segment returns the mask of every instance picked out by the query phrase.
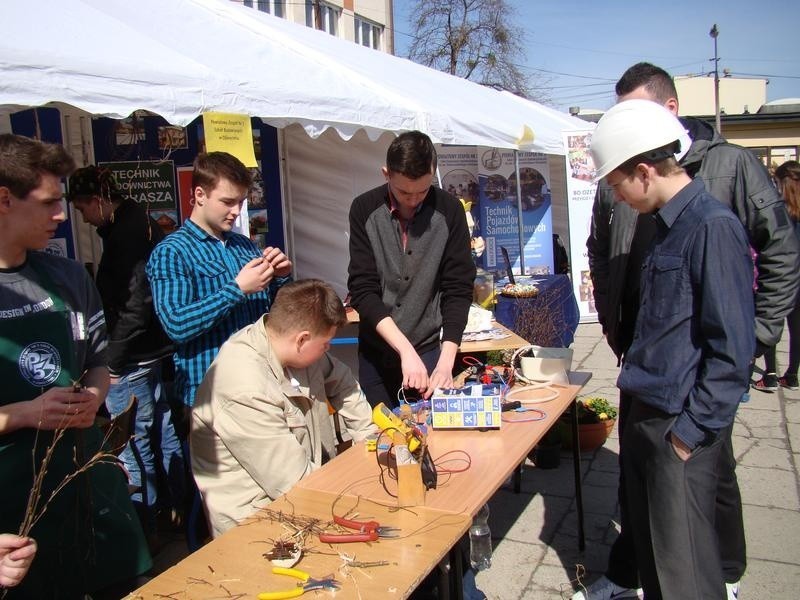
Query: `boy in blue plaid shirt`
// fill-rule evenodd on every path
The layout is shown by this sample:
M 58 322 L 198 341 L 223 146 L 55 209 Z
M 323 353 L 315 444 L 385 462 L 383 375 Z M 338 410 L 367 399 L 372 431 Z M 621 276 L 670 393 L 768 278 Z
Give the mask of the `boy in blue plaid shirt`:
M 193 406 L 195 391 L 222 344 L 236 331 L 252 323 L 268 310 L 279 287 L 290 280 L 291 262 L 279 248 L 267 247 L 261 252 L 255 244 L 245 236 L 231 231 L 252 181 L 250 171 L 236 158 L 224 151 L 198 155 L 195 161 L 192 180 L 193 208 L 191 216 L 178 231 L 168 236 L 154 249 L 147 266 L 147 274 L 151 284 L 156 312 L 166 332 L 176 345 L 174 358 L 176 367 L 175 392 L 188 407 Z

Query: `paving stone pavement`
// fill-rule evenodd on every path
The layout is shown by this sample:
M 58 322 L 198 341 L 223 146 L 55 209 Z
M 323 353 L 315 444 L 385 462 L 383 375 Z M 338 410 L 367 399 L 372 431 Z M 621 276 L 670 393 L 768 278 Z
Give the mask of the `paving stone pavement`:
M 570 598 L 576 587 L 576 572 L 585 570 L 582 580 L 588 584 L 604 572 L 610 546 L 618 532 L 617 493 L 619 447 L 616 426 L 606 444 L 597 451 L 582 453 L 581 462 L 585 516 L 586 550 L 578 552 L 576 504 L 574 500 L 573 467 L 570 450 L 562 452 L 560 468 L 550 470 L 537 469 L 530 461 L 523 468 L 521 493 L 515 495 L 510 486 L 501 488 L 490 501 L 490 523 L 494 547 L 491 568 L 477 574 L 478 587 L 492 600 Z M 743 501 L 747 546 L 748 569 L 742 581 L 740 600 L 800 597 L 800 479 L 797 472 L 800 461 L 800 391 L 781 390 L 772 394 L 751 389 L 750 401 L 739 408 L 734 429 L 734 447 L 738 462 L 737 473 Z M 578 327 L 574 344 L 573 371 L 592 371 L 593 376 L 583 390 L 582 396 L 603 396 L 618 405 L 616 359 L 608 347 L 598 324 L 583 324 Z M 778 347 L 779 369 L 786 365 L 788 358 L 788 343 L 785 335 Z M 759 379 L 762 363 L 759 359 L 754 377 Z

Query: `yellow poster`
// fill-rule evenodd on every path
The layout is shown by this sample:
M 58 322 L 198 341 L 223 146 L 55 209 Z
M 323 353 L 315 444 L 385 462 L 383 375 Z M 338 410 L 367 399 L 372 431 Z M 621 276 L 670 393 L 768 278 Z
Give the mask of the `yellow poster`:
M 206 151 L 210 152 L 215 151 L 222 151 L 227 152 L 238 158 L 247 167 L 257 167 L 256 158 L 254 152 L 253 139 L 250 116 L 245 115 L 213 112 L 203 113 L 203 121 Z

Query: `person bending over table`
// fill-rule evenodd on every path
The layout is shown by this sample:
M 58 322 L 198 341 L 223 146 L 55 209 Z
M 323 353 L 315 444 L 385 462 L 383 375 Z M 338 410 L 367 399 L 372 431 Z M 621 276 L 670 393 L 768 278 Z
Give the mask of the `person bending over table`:
M 402 133 L 389 146 L 383 173 L 387 183 L 358 196 L 350 207 L 350 254 L 348 286 L 352 305 L 360 314 L 359 345 L 359 380 L 372 407 L 382 402 L 391 408 L 398 405 L 397 395 L 401 387 L 415 389 L 428 398 L 437 387 L 452 388 L 452 371 L 469 313 L 476 270 L 471 254 L 469 233 L 463 205 L 450 194 L 432 185 L 437 161 L 436 151 L 428 136 L 418 131 Z
M 269 313 L 235 334 L 224 344 L 202 381 L 193 407 L 190 439 L 192 470 L 203 500 L 212 533 L 215 538 L 290 489 L 297 482 L 336 454 L 336 438 L 327 405 L 328 401 L 342 418 L 352 438 L 359 442 L 372 431 L 371 409 L 350 369 L 327 352 L 337 328 L 346 322 L 345 310 L 334 290 L 325 282 L 313 278 L 287 284 L 279 290 Z

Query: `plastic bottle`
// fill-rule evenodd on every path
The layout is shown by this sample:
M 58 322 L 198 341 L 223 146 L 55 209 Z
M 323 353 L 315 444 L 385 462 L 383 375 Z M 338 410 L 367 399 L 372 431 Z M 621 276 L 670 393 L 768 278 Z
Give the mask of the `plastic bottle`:
M 473 518 L 473 522 L 469 530 L 470 546 L 470 563 L 473 569 L 480 571 L 489 568 L 491 565 L 492 546 L 490 529 L 488 524 L 489 510 L 488 504 L 485 504 Z

